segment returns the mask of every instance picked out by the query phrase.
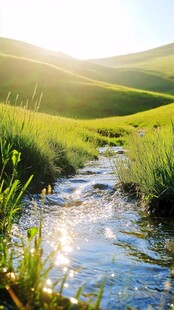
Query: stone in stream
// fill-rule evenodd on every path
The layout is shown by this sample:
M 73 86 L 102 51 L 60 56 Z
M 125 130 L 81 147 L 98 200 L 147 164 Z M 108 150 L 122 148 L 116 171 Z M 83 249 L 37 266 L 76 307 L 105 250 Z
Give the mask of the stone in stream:
M 114 190 L 114 189 L 111 185 L 100 183 L 95 183 L 93 186 L 94 189 L 103 190 Z

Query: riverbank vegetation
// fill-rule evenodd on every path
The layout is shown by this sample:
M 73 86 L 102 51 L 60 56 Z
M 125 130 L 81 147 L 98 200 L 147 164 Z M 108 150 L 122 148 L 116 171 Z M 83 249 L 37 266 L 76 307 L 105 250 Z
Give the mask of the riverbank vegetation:
M 15 219 L 15 212 L 17 209 L 11 208 L 10 214 L 5 214 L 6 222 L 10 225 L 2 227 L 4 228 L 0 235 L 0 305 L 0 309 L 22 310 L 26 309 L 30 310 L 35 309 L 52 309 L 50 310 L 62 309 L 73 310 L 71 309 L 92 310 L 99 310 L 99 306 L 101 301 L 104 287 L 104 282 L 103 280 L 97 294 L 88 298 L 82 297 L 84 287 L 79 287 L 75 295 L 67 298 L 62 294 L 65 286 L 69 271 L 68 266 L 65 274 L 53 281 L 50 280 L 49 276 L 56 264 L 56 257 L 57 251 L 53 250 L 49 255 L 45 257 L 42 246 L 42 217 L 44 205 L 45 189 L 42 192 L 42 204 L 40 211 L 40 217 L 39 226 L 28 228 L 26 238 L 18 236 L 18 244 L 14 243 L 13 239 L 15 235 L 15 229 L 12 229 L 11 234 L 8 230 L 11 226 L 12 222 L 12 218 Z M 9 201 L 11 206 L 13 195 L 12 193 Z M 15 184 L 16 179 L 14 178 L 13 184 Z M 18 211 L 20 209 L 18 205 Z M 15 202 L 15 207 L 17 207 Z
M 25 184 L 22 186 L 20 181 L 18 177 L 19 177 L 18 172 L 18 166 L 21 159 L 21 153 L 16 150 L 11 148 L 10 144 L 7 144 L 5 140 L 3 143 L 1 139 L 0 152 L 1 150 L 1 165 L 2 167 L 0 173 L 0 236 L 4 235 L 10 231 L 12 224 L 17 215 L 20 211 L 21 207 L 21 203 L 20 199 L 21 199 L 31 181 L 33 176 L 31 175 Z M 11 171 L 8 170 L 9 166 Z
M 79 123 L 74 120 L 50 116 L 48 115 L 30 111 L 25 108 L 12 107 L 9 105 L 2 105 L 0 107 L 0 133 L 6 143 L 11 145 L 15 149 L 21 152 L 21 160 L 19 166 L 19 172 L 21 180 L 26 180 L 32 173 L 34 176 L 34 181 L 40 188 L 39 184 L 44 181 L 53 181 L 55 177 L 62 175 L 71 174 L 75 172 L 77 168 L 84 164 L 87 159 L 97 157 L 97 153 L 96 146 L 98 145 L 107 143 L 108 139 L 107 137 L 103 137 L 96 133 L 82 127 Z
M 98 310 L 102 297 L 104 286 L 104 281 L 102 282 L 97 295 L 92 298 L 82 298 L 84 286 L 79 288 L 74 296 L 66 298 L 63 294 L 64 287 L 66 286 L 66 279 L 67 279 L 69 271 L 67 267 L 67 273 L 63 276 L 53 281 L 50 280 L 49 276 L 55 265 L 57 251 L 54 250 L 45 258 L 42 245 L 42 214 L 44 205 L 42 205 L 40 212 L 40 222 L 39 227 L 32 227 L 27 230 L 27 236 L 20 239 L 18 237 L 18 244 L 13 244 L 14 231 L 7 235 L 7 230 L 0 235 L 0 276 L 1 280 L 0 287 L 0 309 L 19 309 L 21 310 L 26 309 L 30 310 L 35 309 L 67 309 Z M 42 197 L 43 203 L 45 193 L 43 190 Z
M 135 145 L 135 140 L 132 144 L 132 139 L 136 140 L 135 137 L 137 137 L 137 144 L 139 148 L 140 142 L 137 134 L 145 134 L 145 138 L 142 140 L 145 144 L 147 134 L 153 132 L 160 134 L 160 128 L 167 128 L 172 121 L 171 117 L 174 111 L 174 104 L 171 104 L 147 111 L 128 116 L 108 118 L 84 121 L 52 116 L 34 111 L 28 110 L 27 107 L 15 107 L 8 104 L 0 104 L 0 130 L 1 136 L 6 143 L 11 145 L 15 149 L 21 152 L 21 158 L 18 169 L 19 177 L 21 181 L 25 182 L 31 175 L 35 175 L 32 182 L 33 186 L 37 184 L 37 189 L 41 190 L 44 186 L 42 182 L 46 184 L 54 181 L 56 177 L 63 175 L 69 175 L 75 173 L 78 167 L 82 167 L 87 159 L 97 158 L 97 147 L 104 145 L 124 145 L 129 149 Z M 163 143 L 159 141 L 158 150 L 161 144 L 161 155 L 163 152 Z M 149 141 L 148 144 L 154 144 Z
M 144 206 L 148 206 L 148 210 L 152 213 L 163 215 L 173 215 L 174 211 L 174 194 L 173 190 L 174 168 L 173 156 L 174 152 L 173 146 L 174 144 L 174 128 L 172 115 L 174 115 L 174 104 L 170 104 L 158 108 L 128 116 L 102 119 L 86 121 L 82 122 L 104 135 L 112 136 L 118 134 L 118 139 L 124 146 L 127 150 L 127 160 L 126 161 L 117 162 L 117 172 L 123 188 L 132 191 L 139 196 L 140 200 Z M 119 125 L 119 130 L 115 131 L 115 128 Z
M 98 63 L 80 62 L 69 57 L 48 51 L 19 42 L 1 38 L 0 61 L 0 98 L 4 103 L 0 104 L 0 222 L 0 309 L 95 309 L 99 309 L 104 283 L 101 284 L 98 296 L 93 304 L 90 300 L 86 303 L 80 301 L 81 287 L 73 298 L 64 298 L 63 292 L 66 276 L 52 283 L 49 279 L 49 273 L 54 267 L 54 251 L 45 259 L 42 247 L 42 207 L 40 211 L 40 226 L 28 228 L 26 238 L 20 240 L 18 247 L 14 246 L 11 229 L 22 209 L 20 198 L 26 190 L 40 193 L 42 189 L 55 181 L 59 177 L 71 175 L 88 160 L 98 157 L 97 147 L 105 145 L 122 145 L 127 149 L 126 158 L 117 163 L 117 173 L 122 187 L 136 194 L 151 213 L 163 215 L 174 215 L 174 127 L 172 117 L 174 113 L 174 104 L 167 104 L 174 101 L 173 92 L 173 73 L 171 67 L 173 56 L 168 57 L 169 50 L 173 50 L 173 45 L 167 47 L 162 56 L 163 61 L 155 60 L 152 52 L 155 73 L 150 71 L 152 62 L 148 53 L 140 55 L 139 67 L 134 68 L 138 56 L 127 56 L 128 68 L 115 68 L 115 59 L 101 60 L 101 67 Z M 148 61 L 150 67 L 148 71 L 143 69 Z M 167 64 L 167 71 L 163 70 L 160 64 Z M 109 62 L 113 67 L 103 67 Z M 55 293 L 58 282 L 60 290 Z M 64 117 L 74 117 L 74 119 Z
M 135 194 L 139 197 L 142 204 L 147 207 L 150 213 L 163 216 L 170 216 L 174 215 L 174 141 L 174 125 L 172 122 L 171 125 L 163 128 L 156 128 L 152 131 L 146 132 L 142 132 L 133 136 L 128 140 L 127 149 L 128 149 L 125 161 L 117 161 L 116 168 L 120 182 L 123 188 Z
M 97 157 L 96 146 L 103 145 L 124 144 L 128 151 L 128 161 L 119 167 L 119 174 L 120 180 L 124 186 L 130 185 L 150 208 L 152 212 L 157 212 L 164 215 L 173 213 L 173 182 L 174 164 L 172 155 L 174 142 L 174 131 L 171 119 L 174 108 L 173 104 L 130 116 L 87 121 L 75 120 L 51 116 L 28 110 L 24 107 L 14 107 L 7 104 L 0 104 L 0 132 L 5 142 L 1 146 L 1 165 L 3 170 L 3 157 L 9 152 L 10 156 L 6 156 L 12 163 L 6 163 L 6 174 L 2 173 L 3 178 L 13 175 L 24 183 L 33 173 L 38 187 L 44 186 L 41 180 L 47 179 L 64 174 L 72 173 L 88 159 Z M 22 246 L 19 255 L 14 251 L 14 247 L 10 243 L 9 237 L 4 237 L 4 231 L 8 231 L 15 219 L 15 215 L 19 214 L 20 206 L 16 204 L 14 210 L 19 207 L 16 213 L 7 214 L 7 224 L 9 219 L 9 225 L 3 227 L 0 242 L 0 270 L 2 282 L 0 287 L 1 301 L 2 308 L 8 306 L 14 309 L 33 309 L 33 304 L 36 309 L 47 309 L 51 306 L 55 310 L 58 305 L 65 309 L 99 309 L 103 288 L 102 284 L 97 300 L 92 305 L 90 301 L 86 304 L 80 301 L 81 287 L 73 299 L 63 298 L 63 291 L 64 279 L 59 279 L 61 289 L 59 293 L 54 293 L 55 282 L 49 287 L 48 274 L 52 267 L 52 253 L 45 260 L 43 256 L 39 229 L 35 227 L 28 230 L 26 240 L 22 242 Z M 23 184 L 16 192 L 19 196 L 26 188 Z M 35 274 L 32 268 L 37 265 L 39 271 Z M 16 255 L 19 257 L 19 264 L 14 263 Z M 13 189 L 7 191 L 13 194 Z M 11 206 L 11 196 L 8 201 Z M 14 167 L 16 173 L 12 172 Z
M 42 243 L 42 230 L 43 222 L 42 217 L 43 213 L 45 196 L 47 192 L 45 188 L 42 191 L 41 198 L 42 204 L 37 207 L 33 200 L 33 207 L 35 211 L 35 215 L 40 217 L 38 228 L 34 226 L 27 229 L 27 233 L 26 237 L 21 237 L 20 233 L 15 225 L 25 203 L 21 203 L 21 199 L 33 177 L 32 174 L 23 186 L 19 179 L 20 175 L 18 171 L 19 164 L 21 160 L 21 154 L 9 144 L 1 141 L 1 161 L 0 182 L 0 280 L 0 309 L 19 309 L 21 310 L 26 309 L 30 310 L 35 309 L 79 309 L 98 310 L 100 304 L 104 286 L 104 280 L 101 284 L 98 294 L 90 298 L 80 298 L 84 287 L 79 287 L 74 297 L 67 297 L 63 296 L 63 291 L 69 271 L 67 266 L 67 272 L 62 277 L 58 277 L 54 282 L 49 279 L 49 275 L 55 266 L 56 262 L 56 256 L 57 252 L 55 248 L 46 258 L 43 252 Z M 14 241 L 16 237 L 18 241 Z

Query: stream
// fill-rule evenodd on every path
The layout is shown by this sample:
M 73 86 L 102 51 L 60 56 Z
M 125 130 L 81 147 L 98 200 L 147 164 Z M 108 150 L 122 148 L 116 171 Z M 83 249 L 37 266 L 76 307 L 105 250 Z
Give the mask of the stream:
M 98 294 L 102 281 L 106 277 L 103 296 L 101 303 L 101 309 L 124 309 L 128 306 L 134 309 L 171 309 L 174 290 L 174 281 L 170 276 L 174 254 L 174 219 L 163 219 L 149 216 L 138 206 L 137 201 L 119 190 L 118 181 L 113 170 L 115 158 L 124 156 L 120 147 L 114 147 L 110 149 L 115 153 L 112 157 L 103 156 L 106 148 L 101 148 L 99 160 L 89 161 L 84 168 L 80 169 L 76 175 L 70 178 L 57 180 L 54 186 L 53 193 L 46 195 L 43 208 L 40 195 L 34 195 L 38 210 L 43 209 L 43 240 L 44 256 L 48 255 L 52 249 L 57 249 L 55 266 L 50 275 L 52 282 L 66 273 L 67 277 L 64 287 L 63 294 L 69 297 L 74 296 L 80 286 L 84 286 L 82 294 L 82 300 L 92 299 L 94 294 Z M 25 208 L 19 222 L 20 231 L 24 234 L 28 228 L 39 224 L 39 212 L 35 215 L 33 203 L 29 203 Z

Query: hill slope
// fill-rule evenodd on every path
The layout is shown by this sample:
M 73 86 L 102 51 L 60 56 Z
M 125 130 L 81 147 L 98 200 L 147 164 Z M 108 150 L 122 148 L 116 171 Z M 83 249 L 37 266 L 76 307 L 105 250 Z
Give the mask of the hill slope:
M 100 66 L 91 64 L 89 66 L 87 62 L 81 62 L 59 53 L 52 52 L 33 46 L 29 44 L 8 39 L 1 38 L 0 41 L 5 43 L 0 45 L 0 100 L 4 101 L 10 91 L 11 93 L 9 100 L 14 104 L 21 104 L 21 101 L 28 104 L 34 108 L 37 100 L 37 104 L 41 93 L 43 93 L 42 102 L 40 110 L 52 114 L 58 114 L 71 117 L 82 118 L 95 118 L 116 115 L 125 115 L 134 113 L 152 108 L 174 101 L 173 97 L 165 95 L 146 92 L 92 80 L 84 76 L 77 74 L 79 72 L 83 73 L 93 71 L 100 77 L 104 72 L 101 75 Z M 37 92 L 32 99 L 34 89 L 37 84 Z M 57 64 L 61 63 L 62 68 Z
M 131 86 L 139 88 L 152 90 L 157 91 L 162 91 L 170 93 L 174 93 L 173 87 L 174 85 L 174 43 L 172 43 L 167 45 L 143 52 L 113 57 L 101 59 L 91 60 L 92 63 L 100 65 L 105 67 L 108 69 L 114 69 L 121 73 L 121 80 L 125 75 L 126 80 L 124 85 Z
M 110 67 L 129 67 L 127 66 L 139 67 L 146 63 L 147 64 L 153 62 L 157 59 L 158 61 L 159 59 L 163 60 L 169 57 L 174 57 L 174 43 L 172 43 L 166 45 L 149 50 L 142 52 L 118 56 L 105 58 L 99 59 L 94 59 L 90 61 L 96 63 Z M 163 71 L 167 72 L 167 68 Z M 159 65 L 159 70 L 157 71 L 161 71 Z M 172 71 L 174 70 L 173 66 Z
M 173 80 L 174 72 L 173 58 L 174 52 L 174 44 L 165 46 L 149 51 L 121 56 L 91 61 L 81 61 L 68 56 L 61 53 L 48 50 L 26 43 L 6 38 L 0 38 L 0 53 L 14 55 L 20 57 L 24 57 L 41 61 L 58 66 L 67 70 L 89 78 L 106 82 L 140 89 L 172 94 L 174 94 L 174 78 Z M 169 77 L 166 73 L 159 70 L 152 71 L 152 67 L 156 65 L 158 70 L 161 66 L 164 72 L 170 69 Z M 164 58 L 162 62 L 158 60 L 159 56 Z

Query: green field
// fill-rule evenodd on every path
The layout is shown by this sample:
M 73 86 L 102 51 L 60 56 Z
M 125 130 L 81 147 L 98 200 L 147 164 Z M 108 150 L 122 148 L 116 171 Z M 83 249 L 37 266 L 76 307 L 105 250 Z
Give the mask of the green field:
M 174 112 L 174 99 L 172 95 L 156 92 L 146 91 L 114 84 L 113 79 L 119 78 L 124 85 L 130 80 L 133 84 L 136 80 L 143 84 L 145 74 L 148 83 L 154 86 L 161 83 L 165 87 L 169 87 L 169 93 L 173 93 L 170 89 L 171 85 L 163 83 L 163 79 L 173 83 L 167 68 L 163 78 L 161 68 L 154 73 L 140 70 L 140 65 L 150 63 L 154 58 L 154 63 L 161 57 L 169 62 L 172 56 L 173 45 L 168 46 L 142 53 L 113 58 L 99 61 L 103 64 L 98 65 L 91 61 L 80 61 L 59 53 L 53 52 L 22 42 L 4 38 L 0 38 L 0 100 L 6 104 L 0 106 L 1 125 L 0 126 L 1 136 L 23 154 L 21 166 L 24 171 L 23 175 L 24 179 L 34 173 L 36 180 L 52 180 L 58 175 L 72 173 L 88 159 L 97 156 L 96 146 L 105 144 L 116 145 L 126 143 L 128 135 L 139 130 L 148 130 L 165 126 L 171 122 Z M 125 61 L 125 68 L 115 68 L 119 59 L 121 65 Z M 104 67 L 109 60 L 113 68 Z M 102 76 L 109 80 L 110 84 L 102 81 Z M 31 154 L 36 154 L 34 163 Z M 132 69 L 136 63 L 138 68 Z M 135 77 L 132 80 L 131 73 Z M 43 112 L 47 114 L 39 113 L 35 111 Z M 151 74 L 152 80 L 148 79 Z
M 138 128 L 143 129 L 141 128 L 151 129 L 157 127 L 168 126 L 174 118 L 174 103 L 170 104 L 153 109 L 135 114 L 121 117 L 113 117 L 94 120 L 84 121 L 82 122 L 85 123 L 90 124 L 91 127 L 99 127 L 103 126 L 109 128 L 115 128 L 118 124 L 122 127 L 123 126 L 128 125 L 135 129 Z
M 87 119 L 107 117 L 111 116 L 132 114 L 143 111 L 173 102 L 174 98 L 172 95 L 158 92 L 144 91 L 146 90 L 125 87 L 127 79 L 133 81 L 131 87 L 137 87 L 137 83 L 143 79 L 140 72 L 137 73 L 138 77 L 133 72 L 134 80 L 131 76 L 130 71 L 122 71 L 122 74 L 114 72 L 106 72 L 106 68 L 87 62 L 78 61 L 61 54 L 44 50 L 22 42 L 0 38 L 0 100 L 5 102 L 8 95 L 8 103 L 20 105 L 27 105 L 34 109 L 42 96 L 42 100 L 40 110 L 42 112 L 69 117 Z M 172 94 L 173 85 L 168 85 L 174 81 L 166 82 L 153 75 L 151 81 L 148 74 L 145 81 L 154 87 L 149 86 L 149 90 L 154 90 L 156 83 L 163 84 L 166 89 Z M 33 101 L 32 97 L 37 84 L 37 91 Z M 118 83 L 123 85 L 117 85 L 113 80 L 119 78 Z M 108 76 L 104 82 L 102 76 Z M 138 82 L 134 83 L 136 79 Z
M 147 51 L 144 52 L 102 59 L 83 61 L 78 60 L 63 54 L 59 52 L 55 52 L 47 50 L 22 42 L 4 38 L 0 38 L 0 53 L 33 59 L 55 65 L 69 71 L 85 77 L 99 81 L 115 84 L 136 88 L 140 89 L 172 94 L 174 93 L 174 50 L 174 44 L 171 44 Z
M 97 157 L 96 147 L 107 144 L 110 145 L 118 145 L 126 143 L 129 135 L 142 130 L 146 132 L 153 130 L 157 128 L 169 127 L 174 117 L 174 104 L 170 104 L 165 106 L 132 115 L 121 117 L 104 118 L 93 120 L 75 120 L 57 116 L 53 116 L 41 113 L 30 111 L 23 107 L 15 107 L 5 104 L 0 104 L 0 129 L 1 137 L 16 149 L 22 153 L 21 170 L 21 175 L 25 180 L 34 173 L 36 182 L 52 180 L 59 175 L 64 174 L 70 174 L 75 172 L 77 168 L 83 165 L 87 159 L 93 158 Z
M 128 189 L 138 196 L 146 207 L 153 213 L 164 216 L 174 215 L 174 116 L 174 78 L 173 60 L 174 44 L 147 52 L 108 59 L 88 61 L 79 61 L 65 55 L 45 50 L 23 42 L 0 38 L 0 182 L 0 261 L 1 293 L 8 306 L 15 303 L 18 309 L 23 309 L 26 304 L 29 310 L 34 306 L 46 309 L 55 309 L 59 307 L 69 309 L 74 308 L 70 300 L 61 296 L 66 277 L 62 278 L 60 294 L 42 294 L 48 274 L 52 267 L 52 253 L 43 260 L 42 241 L 42 211 L 40 211 L 40 226 L 27 229 L 27 244 L 23 240 L 20 248 L 21 258 L 17 266 L 16 261 L 16 254 L 13 248 L 10 252 L 10 233 L 12 225 L 20 213 L 21 207 L 20 199 L 27 188 L 30 192 L 41 193 L 41 200 L 44 208 L 45 195 L 58 177 L 73 175 L 79 167 L 83 166 L 88 159 L 97 159 L 99 146 L 107 145 L 109 155 L 109 147 L 113 145 L 123 145 L 126 149 L 126 159 L 115 162 L 116 167 L 115 171 L 120 181 L 120 187 Z M 98 309 L 104 286 L 103 282 L 94 306 L 79 302 L 77 309 Z M 79 299 L 81 287 L 74 298 Z M 32 200 L 36 213 L 38 208 Z
M 174 43 L 172 43 L 161 47 L 156 48 L 143 52 L 113 57 L 103 59 L 93 60 L 93 63 L 103 66 L 108 70 L 116 70 L 120 75 L 120 81 L 122 85 L 139 88 L 170 93 L 174 92 L 173 88 L 174 76 Z
M 0 38 L 0 99 L 2 103 L 0 107 L 0 130 L 2 138 L 23 154 L 19 169 L 22 177 L 25 181 L 32 174 L 34 174 L 34 183 L 53 181 L 58 175 L 74 173 L 78 167 L 82 166 L 87 159 L 97 157 L 96 147 L 100 145 L 125 145 L 133 133 L 138 133 L 142 131 L 146 133 L 160 128 L 167 127 L 173 122 L 174 109 L 173 82 L 173 57 L 174 45 L 172 44 L 145 52 L 99 60 L 79 61 L 63 54 L 50 51 L 22 42 L 8 39 Z M 149 90 L 138 89 L 143 87 Z M 127 84 L 131 87 L 123 86 Z M 33 153 L 35 158 L 33 162 Z

